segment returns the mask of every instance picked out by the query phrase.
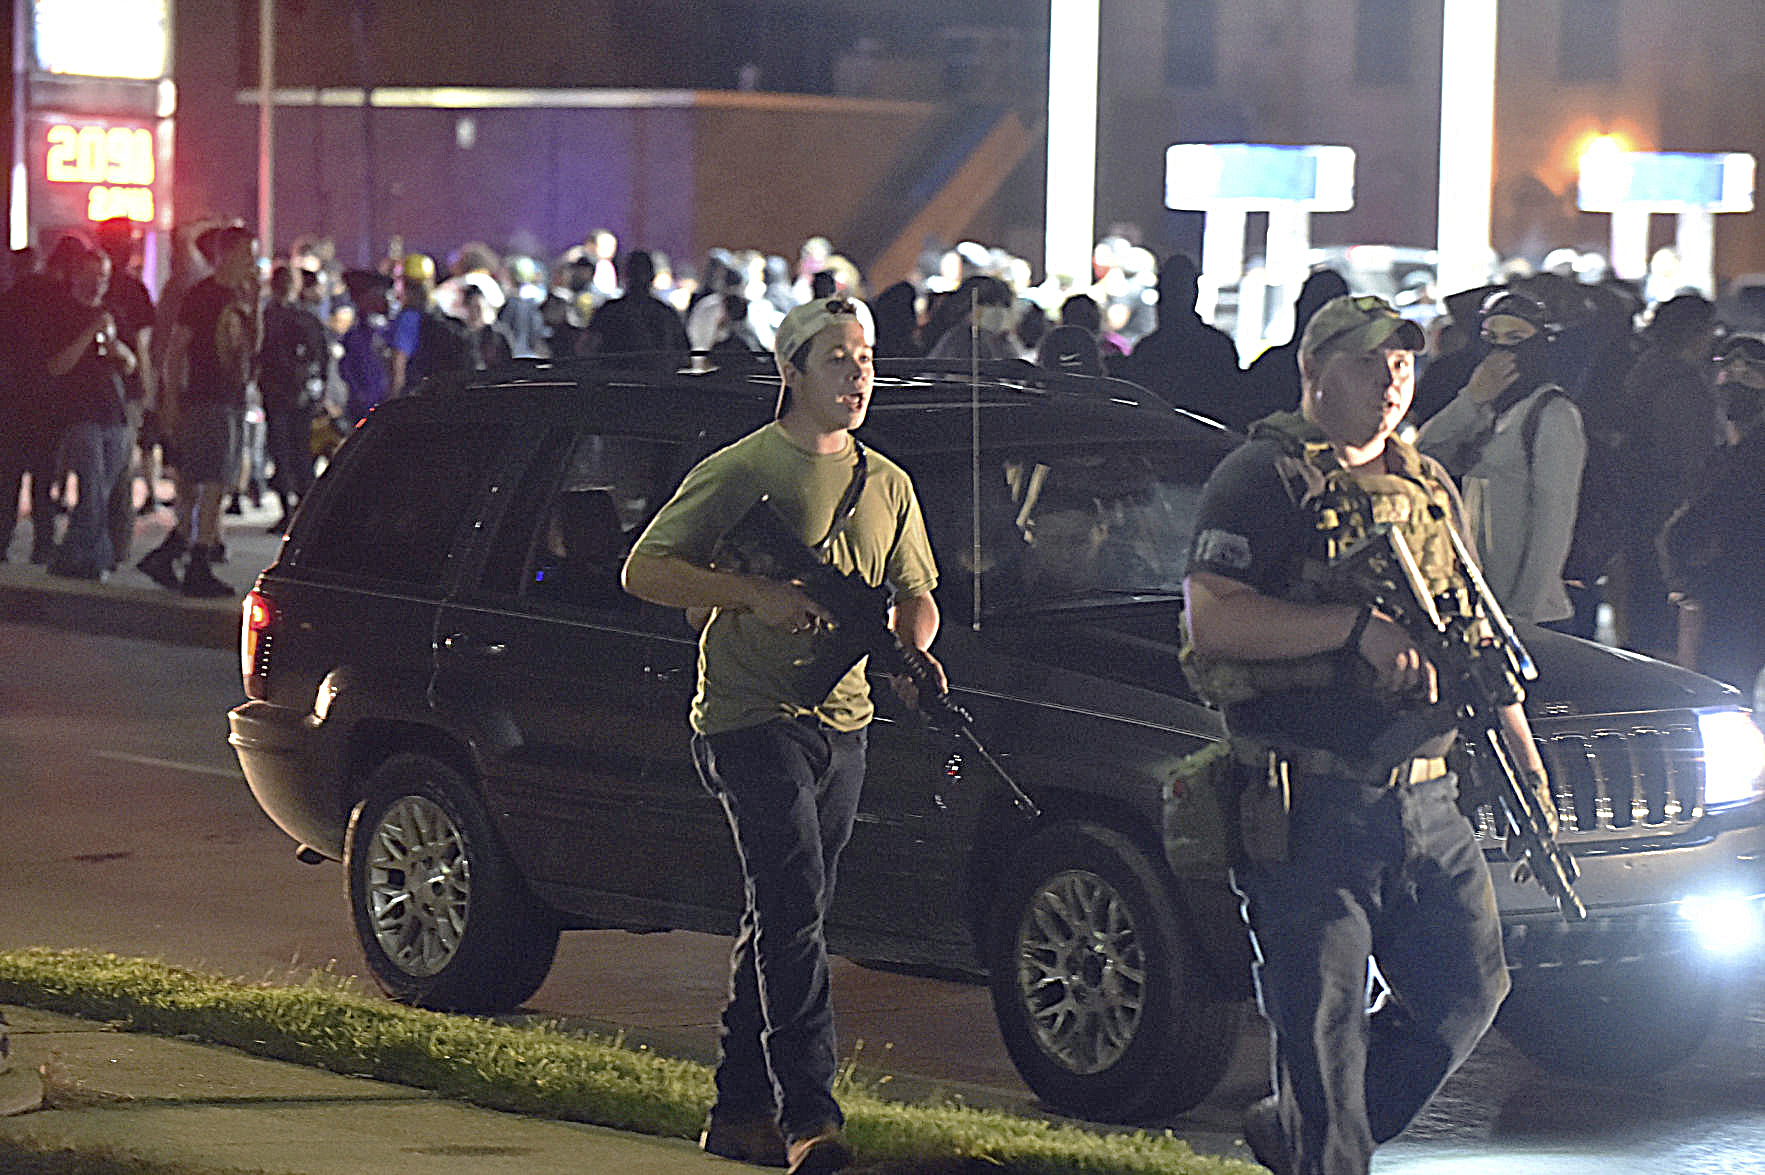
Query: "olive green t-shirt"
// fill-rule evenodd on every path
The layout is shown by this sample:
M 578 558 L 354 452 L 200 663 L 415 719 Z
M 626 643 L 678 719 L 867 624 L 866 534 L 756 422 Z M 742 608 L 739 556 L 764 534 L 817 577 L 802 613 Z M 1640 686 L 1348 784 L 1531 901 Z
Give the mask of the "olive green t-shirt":
M 706 457 L 690 473 L 635 543 L 634 554 L 675 557 L 700 566 L 709 565 L 717 541 L 763 494 L 805 546 L 819 544 L 827 533 L 856 465 L 856 449 L 850 442 L 841 453 L 821 455 L 803 449 L 775 422 Z M 836 730 L 851 731 L 863 727 L 874 713 L 862 660 L 822 699 L 804 698 L 803 667 L 813 659 L 817 633 L 795 634 L 765 625 L 747 610 L 715 609 L 699 644 L 698 687 L 689 719 L 695 732 L 714 734 L 811 712 Z M 910 478 L 898 465 L 867 447 L 867 480 L 855 512 L 831 546 L 831 564 L 875 587 L 887 579 L 899 595 L 924 594 L 936 588 L 937 572 Z

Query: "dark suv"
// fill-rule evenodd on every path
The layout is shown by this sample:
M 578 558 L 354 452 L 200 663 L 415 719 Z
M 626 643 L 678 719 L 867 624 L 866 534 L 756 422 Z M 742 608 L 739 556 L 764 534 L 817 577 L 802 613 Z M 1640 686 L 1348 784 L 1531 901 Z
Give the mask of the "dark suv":
M 695 674 L 695 635 L 681 615 L 625 595 L 617 577 L 629 543 L 695 460 L 771 418 L 778 383 L 762 364 L 703 372 L 604 361 L 524 365 L 382 405 L 345 444 L 247 601 L 241 658 L 249 701 L 231 712 L 231 740 L 261 807 L 301 845 L 301 859 L 344 862 L 355 924 L 373 975 L 396 1000 L 481 1012 L 519 1006 L 544 980 L 562 929 L 733 930 L 741 885 L 721 810 L 695 778 L 685 719 Z M 864 438 L 915 476 L 942 571 L 940 657 L 984 740 L 1040 805 L 1026 818 L 986 768 L 910 714 L 880 684 L 867 786 L 827 931 L 835 951 L 864 960 L 988 979 L 1004 1039 L 1025 1080 L 1047 1103 L 1078 1115 L 1131 1120 L 1199 1103 L 1223 1073 L 1250 1002 L 1248 943 L 1233 897 L 1204 824 L 1189 829 L 1177 762 L 1222 733 L 1218 715 L 1190 694 L 1176 662 L 1182 582 L 1195 502 L 1205 476 L 1238 438 L 1128 385 L 990 363 L 975 380 L 963 364 L 882 364 Z M 1497 878 L 1517 987 L 1503 1015 L 1526 1052 L 1565 1069 L 1656 1068 L 1682 1058 L 1708 1030 L 1724 973 L 1713 945 L 1755 950 L 1765 878 L 1765 742 L 1731 689 L 1658 662 L 1542 631 L 1525 632 L 1542 676 L 1528 704 L 1554 778 L 1590 919 L 1566 925 L 1541 890 Z

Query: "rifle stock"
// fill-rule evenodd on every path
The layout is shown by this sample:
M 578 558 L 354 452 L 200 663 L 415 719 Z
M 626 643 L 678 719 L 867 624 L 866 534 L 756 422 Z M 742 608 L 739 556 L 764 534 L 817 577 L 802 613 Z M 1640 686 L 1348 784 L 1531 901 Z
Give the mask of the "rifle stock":
M 1428 594 L 1422 574 L 1400 530 L 1384 522 L 1334 560 L 1331 570 L 1362 592 L 1379 609 L 1392 617 L 1436 668 L 1443 693 L 1453 705 L 1461 735 L 1480 760 L 1488 761 L 1495 784 L 1495 802 L 1511 843 L 1518 844 L 1525 871 L 1552 897 L 1565 920 L 1583 920 L 1588 913 L 1572 886 L 1579 872 L 1572 856 L 1555 841 L 1550 815 L 1543 810 L 1543 798 L 1521 777 L 1505 739 L 1500 710 L 1524 700 L 1523 682 L 1537 677 L 1533 663 L 1456 533 L 1452 534 L 1453 546 L 1477 597 L 1478 611 L 1496 632 L 1493 640 L 1483 638 L 1475 617 L 1444 616 Z
M 975 731 L 972 716 L 943 689 L 923 652 L 901 641 L 887 622 L 893 593 L 887 585 L 874 586 L 823 561 L 786 526 L 765 494 L 720 539 L 712 563 L 719 568 L 793 583 L 834 617 L 834 630 L 822 638 L 825 644 L 815 660 L 821 670 L 812 689 L 826 681 L 824 694 L 862 658 L 870 655 L 887 674 L 907 677 L 915 685 L 918 709 L 932 728 L 962 737 L 1007 787 L 1015 806 L 1030 819 L 1040 818 L 1040 808 L 983 744 Z

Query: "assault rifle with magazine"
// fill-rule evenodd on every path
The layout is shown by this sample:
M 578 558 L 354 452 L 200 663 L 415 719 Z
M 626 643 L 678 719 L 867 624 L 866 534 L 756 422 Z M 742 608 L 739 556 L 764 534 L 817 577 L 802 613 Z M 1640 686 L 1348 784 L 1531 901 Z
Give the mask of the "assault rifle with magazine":
M 1588 912 L 1572 887 L 1579 871 L 1571 855 L 1555 842 L 1553 817 L 1543 809 L 1549 799 L 1524 778 L 1505 740 L 1501 709 L 1524 701 L 1524 682 L 1536 679 L 1536 668 L 1459 536 L 1449 528 L 1455 551 L 1477 598 L 1473 616 L 1454 608 L 1443 611 L 1429 593 L 1416 560 L 1401 532 L 1389 523 L 1381 523 L 1362 540 L 1344 549 L 1331 563 L 1331 573 L 1352 586 L 1375 607 L 1396 621 L 1437 670 L 1442 700 L 1450 706 L 1473 761 L 1487 770 L 1479 778 L 1493 786 L 1494 802 L 1511 852 L 1520 861 L 1516 876 L 1528 875 L 1551 895 L 1565 920 L 1583 920 Z
M 818 635 L 809 691 L 823 697 L 862 657 L 869 656 L 888 674 L 907 677 L 915 687 L 919 712 L 934 729 L 962 737 L 1007 787 L 1017 808 L 1032 820 L 1040 816 L 1040 808 L 987 749 L 974 730 L 972 716 L 943 689 L 923 652 L 901 641 L 888 622 L 894 591 L 886 584 L 874 586 L 823 561 L 786 526 L 767 496 L 763 495 L 719 540 L 711 562 L 720 569 L 792 583 L 834 617 L 831 629 Z

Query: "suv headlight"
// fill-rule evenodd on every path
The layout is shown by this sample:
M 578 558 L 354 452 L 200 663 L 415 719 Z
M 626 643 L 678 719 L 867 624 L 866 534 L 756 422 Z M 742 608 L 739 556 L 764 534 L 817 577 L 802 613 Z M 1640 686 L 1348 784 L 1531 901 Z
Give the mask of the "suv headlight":
M 1711 808 L 1744 802 L 1765 794 L 1765 737 L 1746 711 L 1724 710 L 1700 713 L 1698 720 L 1704 755 L 1705 777 L 1705 805 Z

